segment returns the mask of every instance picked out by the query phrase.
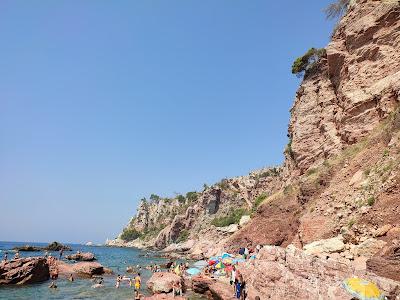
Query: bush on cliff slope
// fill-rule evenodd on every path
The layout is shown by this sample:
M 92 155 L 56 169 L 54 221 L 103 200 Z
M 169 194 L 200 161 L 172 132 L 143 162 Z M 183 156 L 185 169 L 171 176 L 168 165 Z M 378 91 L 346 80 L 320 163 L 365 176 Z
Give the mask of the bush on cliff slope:
M 213 225 L 217 227 L 223 227 L 228 226 L 232 224 L 238 224 L 242 216 L 248 214 L 248 211 L 245 209 L 242 208 L 234 210 L 227 216 L 219 217 L 214 218 L 211 223 Z
M 140 232 L 133 228 L 124 228 L 124 229 L 120 237 L 122 240 L 127 241 L 131 241 L 136 239 L 140 237 Z
M 316 48 L 310 48 L 303 56 L 296 58 L 292 66 L 292 74 L 296 74 L 296 76 L 301 77 L 314 68 L 320 59 L 322 57 L 326 56 L 326 50 L 323 48 L 318 49 Z

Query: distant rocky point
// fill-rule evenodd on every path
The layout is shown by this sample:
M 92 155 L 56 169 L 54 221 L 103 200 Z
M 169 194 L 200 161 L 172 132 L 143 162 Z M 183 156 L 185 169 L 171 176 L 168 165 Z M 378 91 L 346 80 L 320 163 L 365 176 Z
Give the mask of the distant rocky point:
M 13 250 L 18 251 L 26 252 L 30 252 L 49 251 L 60 251 L 61 249 L 64 251 L 70 251 L 72 250 L 71 247 L 64 245 L 55 241 L 49 244 L 45 247 L 41 247 L 29 245 L 20 246 L 18 247 L 14 247 Z

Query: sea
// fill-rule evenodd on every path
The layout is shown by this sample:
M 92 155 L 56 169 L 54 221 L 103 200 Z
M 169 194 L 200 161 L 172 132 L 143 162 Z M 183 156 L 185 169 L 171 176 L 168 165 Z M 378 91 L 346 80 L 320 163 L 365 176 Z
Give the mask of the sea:
M 141 293 L 147 295 L 151 293 L 146 289 L 146 281 L 150 278 L 151 272 L 143 268 L 150 264 L 162 264 L 167 260 L 157 256 L 157 253 L 145 251 L 134 248 L 122 248 L 99 246 L 90 246 L 75 244 L 65 244 L 72 248 L 72 251 L 65 251 L 64 256 L 77 251 L 94 253 L 98 262 L 114 271 L 115 275 L 104 276 L 104 287 L 100 288 L 92 288 L 93 282 L 89 279 L 83 279 L 75 278 L 74 283 L 60 277 L 57 281 L 57 289 L 53 289 L 47 288 L 52 281 L 47 281 L 42 283 L 17 286 L 0 286 L 0 299 L 36 299 L 34 300 L 48 299 L 134 299 L 134 289 L 130 288 L 128 282 L 122 282 L 120 288 L 115 288 L 116 277 L 118 274 L 132 277 L 135 274 L 130 274 L 126 273 L 126 266 L 142 266 L 141 274 L 142 280 L 142 288 Z M 15 242 L 0 242 L 0 258 L 2 259 L 6 250 L 8 253 L 8 257 L 12 258 L 14 254 L 13 248 L 17 246 L 29 245 L 46 247 L 47 243 Z M 35 256 L 42 256 L 44 252 L 20 252 L 20 257 Z M 199 295 L 192 294 L 189 299 L 204 299 Z M 58 252 L 49 252 L 49 254 L 58 257 Z

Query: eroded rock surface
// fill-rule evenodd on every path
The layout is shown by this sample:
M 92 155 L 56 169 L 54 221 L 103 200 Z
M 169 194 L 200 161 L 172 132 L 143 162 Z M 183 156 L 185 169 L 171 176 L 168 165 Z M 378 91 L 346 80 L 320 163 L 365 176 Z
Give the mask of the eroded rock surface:
M 92 261 L 96 260 L 95 256 L 94 254 L 89 252 L 84 252 L 86 253 L 77 253 L 70 255 L 66 256 L 66 259 L 70 260 L 81 261 Z
M 147 282 L 147 287 L 154 293 L 168 293 L 173 290 L 173 285 L 181 282 L 182 278 L 179 276 L 173 273 L 165 272 L 155 272 Z
M 37 283 L 45 281 L 49 279 L 49 266 L 45 258 L 35 257 L 30 257 L 26 258 L 22 258 L 5 262 L 0 262 L 0 285 L 14 284 L 19 285 L 24 284 Z

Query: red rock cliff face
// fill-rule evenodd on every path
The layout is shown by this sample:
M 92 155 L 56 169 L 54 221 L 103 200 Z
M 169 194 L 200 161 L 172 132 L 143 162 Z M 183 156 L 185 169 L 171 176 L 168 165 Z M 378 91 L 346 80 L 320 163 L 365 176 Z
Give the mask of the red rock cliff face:
M 295 165 L 303 174 L 309 168 L 320 164 L 347 145 L 355 143 L 370 132 L 375 126 L 393 110 L 399 101 L 400 81 L 400 4 L 396 1 L 384 1 L 360 0 L 354 2 L 338 25 L 331 41 L 327 47 L 327 57 L 321 60 L 317 71 L 306 76 L 297 93 L 294 104 L 291 110 L 291 120 L 289 126 L 289 134 L 292 140 L 291 146 Z

